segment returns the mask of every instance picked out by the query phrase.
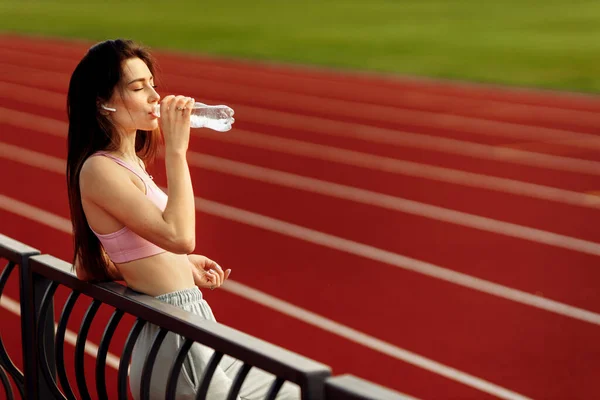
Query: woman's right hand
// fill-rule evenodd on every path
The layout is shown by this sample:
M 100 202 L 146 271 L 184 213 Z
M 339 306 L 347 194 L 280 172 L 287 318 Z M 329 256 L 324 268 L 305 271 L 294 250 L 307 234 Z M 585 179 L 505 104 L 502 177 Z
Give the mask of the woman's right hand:
M 169 95 L 164 98 L 160 106 L 160 116 L 161 127 L 164 137 L 166 150 L 178 152 L 186 152 L 189 144 L 190 128 L 190 116 L 195 100 L 189 97 Z

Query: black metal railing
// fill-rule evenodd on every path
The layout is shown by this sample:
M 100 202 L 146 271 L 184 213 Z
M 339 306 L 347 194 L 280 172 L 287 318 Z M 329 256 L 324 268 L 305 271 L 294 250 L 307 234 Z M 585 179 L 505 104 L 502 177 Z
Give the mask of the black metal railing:
M 120 355 L 116 386 L 118 399 L 129 399 L 128 371 L 133 349 L 140 332 L 147 323 L 160 327 L 146 358 L 142 372 L 139 399 L 150 399 L 150 379 L 160 346 L 169 331 L 185 339 L 169 370 L 169 376 L 161 398 L 176 399 L 177 381 L 187 354 L 195 342 L 210 347 L 214 351 L 200 382 L 196 399 L 205 398 L 213 375 L 223 356 L 227 355 L 243 363 L 232 383 L 227 399 L 235 399 L 251 369 L 257 368 L 271 374 L 275 377 L 265 398 L 274 400 L 286 381 L 299 386 L 302 400 L 339 399 L 397 399 L 406 398 L 400 394 L 349 375 L 331 377 L 330 367 L 224 325 L 209 320 L 130 289 L 116 282 L 90 283 L 79 280 L 73 273 L 71 264 L 18 242 L 0 234 L 0 257 L 8 261 L 0 277 L 0 298 L 8 278 L 15 269 L 19 268 L 19 295 L 21 314 L 21 342 L 23 362 L 22 372 L 15 366 L 4 347 L 1 334 L 7 327 L 0 325 L 0 384 L 4 389 L 8 400 L 16 396 L 11 387 L 10 378 L 23 399 L 91 399 L 90 388 L 87 384 L 84 357 L 86 341 L 93 321 L 101 305 L 115 309 L 105 327 L 97 349 L 95 365 L 95 396 L 100 399 L 109 399 L 106 382 L 106 363 L 109 347 L 116 331 L 126 315 L 135 318 Z M 74 308 L 81 296 L 92 299 L 78 329 L 74 353 L 75 382 L 69 379 L 64 355 L 67 326 Z M 55 322 L 55 294 L 59 288 L 68 292 L 59 318 Z
M 34 385 L 33 381 L 37 379 L 37 372 L 35 368 L 35 362 L 36 356 L 33 352 L 35 348 L 31 341 L 31 336 L 27 334 L 35 330 L 30 324 L 33 320 L 29 312 L 32 301 L 20 301 L 21 327 L 21 336 L 23 363 L 23 370 L 17 368 L 7 351 L 2 337 L 5 327 L 0 331 L 0 375 L 7 399 L 12 400 L 15 395 L 9 376 L 22 398 L 30 398 L 30 392 L 26 390 Z M 18 290 L 23 291 L 22 284 L 31 285 L 32 281 L 22 273 L 26 271 L 30 256 L 40 254 L 38 250 L 0 234 L 0 259 L 7 262 L 0 275 L 0 299 L 1 299 L 7 282 L 14 271 L 20 274 L 19 281 L 21 286 Z M 31 291 L 31 287 L 24 290 Z
M 389 389 L 354 376 L 350 374 L 346 374 L 327 378 L 325 388 L 325 399 L 332 399 L 355 400 L 397 400 L 401 399 L 408 400 L 415 400 L 415 398 Z

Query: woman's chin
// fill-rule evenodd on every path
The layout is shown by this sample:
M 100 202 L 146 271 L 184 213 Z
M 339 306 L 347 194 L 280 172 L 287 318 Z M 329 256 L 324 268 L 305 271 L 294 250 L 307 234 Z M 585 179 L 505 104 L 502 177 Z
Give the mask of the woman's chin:
M 158 128 L 159 126 L 158 120 L 154 120 L 138 128 L 140 130 L 148 131 L 152 131 Z

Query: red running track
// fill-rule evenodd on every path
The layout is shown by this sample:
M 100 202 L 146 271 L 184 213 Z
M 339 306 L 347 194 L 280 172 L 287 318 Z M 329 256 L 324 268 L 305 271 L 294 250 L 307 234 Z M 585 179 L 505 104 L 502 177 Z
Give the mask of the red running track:
M 231 279 L 366 335 L 359 338 L 277 310 L 274 304 L 262 304 L 231 289 L 206 295 L 219 321 L 332 366 L 335 375 L 348 372 L 419 398 L 594 398 L 600 395 L 596 380 L 600 368 L 600 297 L 596 288 L 600 250 L 599 209 L 600 174 L 599 99 L 589 96 L 419 80 L 408 80 L 192 57 L 164 52 L 155 53 L 162 68 L 161 94 L 182 93 L 206 102 L 230 104 L 236 111 L 236 127 L 228 133 L 194 132 L 190 158 L 196 196 L 206 200 L 198 210 L 197 250 L 233 270 Z M 0 232 L 66 260 L 70 260 L 71 237 L 59 223 L 42 219 L 42 209 L 69 225 L 64 178 L 66 119 L 64 108 L 68 77 L 89 43 L 0 37 L 0 167 L 3 173 L 0 183 Z M 566 190 L 575 203 L 515 193 L 507 186 L 492 190 L 478 182 L 499 178 L 517 181 L 539 194 L 541 188 Z M 458 184 L 438 176 L 426 177 L 383 167 L 409 161 L 420 172 L 434 167 L 479 175 L 471 182 Z M 89 338 L 97 344 L 111 311 L 102 308 Z M 118 356 L 131 319 L 125 319 L 110 348 Z M 81 304 L 70 321 L 69 328 L 76 332 L 87 303 Z M 160 185 L 167 184 L 160 159 L 151 171 Z M 0 306 L 1 319 L 15 326 L 19 318 Z M 531 306 L 508 295 L 516 289 L 522 298 L 537 300 L 543 306 Z M 115 392 L 116 372 L 108 367 L 109 394 Z M 5 294 L 17 300 L 19 291 L 13 279 Z M 458 283 L 443 279 L 444 273 L 461 273 Z M 473 226 L 480 216 L 492 221 L 483 228 Z M 320 144 L 320 154 L 296 152 Z M 17 348 L 18 334 L 2 337 Z M 355 152 L 353 157 L 340 162 L 340 151 Z M 67 293 L 58 292 L 57 314 Z M 254 224 L 245 219 L 243 211 L 255 213 Z M 39 211 L 25 215 L 23 203 Z M 88 355 L 86 371 L 92 371 L 94 359 Z M 238 209 L 233 215 L 224 215 L 227 206 Z M 424 366 L 423 359 L 437 362 L 435 367 Z M 509 235 L 504 229 L 507 222 L 513 224 Z M 66 346 L 66 357 L 72 357 L 72 347 Z M 308 228 L 310 239 L 299 238 Z

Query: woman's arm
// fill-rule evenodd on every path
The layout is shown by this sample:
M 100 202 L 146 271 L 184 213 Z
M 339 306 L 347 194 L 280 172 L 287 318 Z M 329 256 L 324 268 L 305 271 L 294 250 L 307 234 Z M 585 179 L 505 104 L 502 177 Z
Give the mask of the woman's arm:
M 161 104 L 161 121 L 165 138 L 165 161 L 168 189 L 168 201 L 164 210 L 159 209 L 130 178 L 128 171 L 106 157 L 90 157 L 84 164 L 80 173 L 80 187 L 82 198 L 93 203 L 136 234 L 170 252 L 178 254 L 189 254 L 195 249 L 195 205 L 192 184 L 186 154 L 188 148 L 191 99 L 180 97 L 167 96 Z M 184 111 L 174 111 L 178 107 L 183 107 L 187 105 Z
M 191 180 L 185 154 L 175 153 L 166 156 L 166 165 L 168 180 L 169 195 L 165 210 L 159 209 L 131 179 L 127 171 L 110 159 L 103 157 L 94 157 L 87 160 L 80 173 L 80 187 L 83 198 L 101 208 L 107 213 L 136 234 L 166 250 L 178 254 L 188 254 L 192 252 L 195 246 L 195 211 Z

